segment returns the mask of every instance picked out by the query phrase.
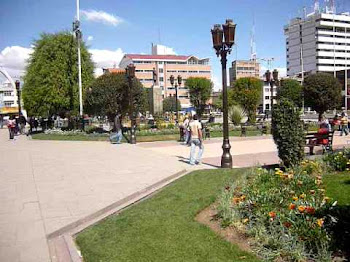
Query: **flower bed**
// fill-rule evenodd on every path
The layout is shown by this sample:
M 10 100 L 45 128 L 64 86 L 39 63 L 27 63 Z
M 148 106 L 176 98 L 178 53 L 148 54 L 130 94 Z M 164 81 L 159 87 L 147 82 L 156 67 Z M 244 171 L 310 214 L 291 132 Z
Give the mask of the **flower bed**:
M 326 226 L 333 221 L 327 214 L 337 204 L 326 196 L 322 181 L 323 163 L 304 161 L 299 167 L 284 172 L 278 168 L 274 172 L 263 169 L 256 169 L 251 171 L 243 185 L 234 183 L 225 187 L 219 199 L 219 215 L 222 219 L 222 226 L 232 225 L 253 238 L 253 248 L 259 256 L 265 260 L 300 261 L 331 261 L 331 238 Z

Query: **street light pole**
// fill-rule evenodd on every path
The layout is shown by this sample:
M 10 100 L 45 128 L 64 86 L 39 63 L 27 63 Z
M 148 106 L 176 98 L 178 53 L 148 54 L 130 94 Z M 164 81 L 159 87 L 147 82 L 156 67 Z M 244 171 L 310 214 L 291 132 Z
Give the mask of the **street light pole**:
M 170 82 L 173 88 L 174 86 L 174 82 L 175 84 L 175 96 L 176 96 L 175 100 L 176 106 L 175 104 L 176 116 L 177 123 L 179 123 L 179 111 L 177 106 L 178 104 L 178 86 L 181 86 L 182 82 L 182 77 L 179 75 L 178 74 L 177 81 L 178 82 L 175 82 L 175 78 L 172 74 L 170 77 Z
M 79 106 L 80 104 L 79 111 L 80 117 L 83 117 L 83 110 L 82 91 L 82 79 L 81 60 L 81 52 L 80 48 L 82 35 L 80 28 L 80 13 L 79 0 L 77 0 L 76 4 L 77 6 L 77 17 L 75 21 L 73 23 L 73 31 L 75 34 L 77 41 L 78 62 L 78 75 L 79 95 Z
M 20 81 L 18 80 L 17 79 L 15 83 L 16 87 L 18 100 L 18 114 L 20 117 L 21 113 L 21 104 L 20 89 Z
M 231 145 L 230 147 L 229 138 L 228 113 L 227 90 L 227 72 L 226 68 L 227 60 L 227 56 L 231 51 L 234 44 L 235 36 L 235 30 L 236 26 L 231 19 L 227 19 L 225 24 L 222 25 L 218 24 L 214 25 L 214 27 L 211 31 L 212 34 L 213 46 L 216 51 L 217 56 L 221 56 L 222 72 L 222 78 L 223 88 L 222 92 L 223 98 L 223 144 L 222 146 L 223 152 L 221 160 L 221 168 L 232 168 L 232 157 L 230 153 Z M 222 41 L 224 37 L 224 42 Z

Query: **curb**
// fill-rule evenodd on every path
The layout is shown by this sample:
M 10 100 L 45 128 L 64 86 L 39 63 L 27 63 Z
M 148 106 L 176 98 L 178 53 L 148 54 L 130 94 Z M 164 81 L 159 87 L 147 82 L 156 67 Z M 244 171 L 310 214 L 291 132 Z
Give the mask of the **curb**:
M 83 260 L 81 254 L 76 245 L 74 240 L 76 235 L 80 232 L 104 219 L 109 216 L 114 214 L 118 214 L 134 204 L 144 200 L 151 196 L 155 193 L 179 178 L 193 171 L 184 169 L 147 187 L 130 195 L 96 212 L 76 221 L 61 228 L 47 235 L 47 242 L 48 242 L 50 258 L 52 262 L 82 262 Z

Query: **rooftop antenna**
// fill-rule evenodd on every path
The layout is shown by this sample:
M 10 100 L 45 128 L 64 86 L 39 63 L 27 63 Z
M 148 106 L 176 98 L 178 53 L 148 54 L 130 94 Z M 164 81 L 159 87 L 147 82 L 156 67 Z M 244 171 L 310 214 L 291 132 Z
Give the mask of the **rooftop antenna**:
M 250 59 L 254 61 L 256 61 L 257 56 L 256 51 L 255 34 L 255 16 L 254 14 L 253 20 L 253 24 L 251 32 L 251 55 Z
M 303 10 L 303 18 L 306 19 L 307 15 L 307 9 L 304 5 Z
M 314 0 L 314 13 L 316 14 L 320 13 L 320 9 L 319 0 Z

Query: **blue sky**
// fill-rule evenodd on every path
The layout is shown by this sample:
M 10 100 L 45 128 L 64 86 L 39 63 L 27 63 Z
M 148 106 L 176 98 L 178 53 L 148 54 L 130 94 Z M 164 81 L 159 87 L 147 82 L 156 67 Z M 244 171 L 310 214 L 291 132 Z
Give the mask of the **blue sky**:
M 237 47 L 229 57 L 229 64 L 235 59 L 248 59 L 250 55 L 250 34 L 255 18 L 255 34 L 257 54 L 259 58 L 275 57 L 274 67 L 285 68 L 285 40 L 283 32 L 283 27 L 289 19 L 302 13 L 303 6 L 311 10 L 314 0 L 229 0 L 215 1 L 203 0 L 199 1 L 189 0 L 168 1 L 152 0 L 148 1 L 142 0 L 80 0 L 80 7 L 87 15 L 83 15 L 81 25 L 84 37 L 90 49 L 95 50 L 94 56 L 98 66 L 104 66 L 113 60 L 118 60 L 123 53 L 150 53 L 151 43 L 160 43 L 174 49 L 177 54 L 194 55 L 201 57 L 210 57 L 213 68 L 213 73 L 216 78 L 221 78 L 221 73 L 219 61 L 212 48 L 210 29 L 215 23 L 224 23 L 226 18 L 232 18 L 237 25 L 236 37 Z M 1 0 L 0 17 L 0 65 L 10 68 L 11 74 L 20 64 L 20 59 L 15 56 L 27 56 L 26 49 L 30 47 L 33 40 L 39 38 L 41 32 L 57 32 L 61 30 L 70 30 L 76 11 L 76 0 Z M 350 11 L 350 0 L 337 0 L 338 9 Z M 99 21 L 96 17 L 87 16 L 94 11 L 104 12 L 112 17 L 103 16 Z M 26 48 L 24 49 L 10 49 L 15 46 Z M 321 7 L 325 0 L 320 0 Z

